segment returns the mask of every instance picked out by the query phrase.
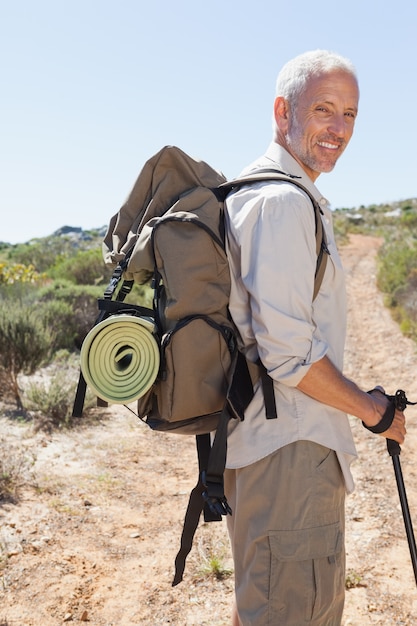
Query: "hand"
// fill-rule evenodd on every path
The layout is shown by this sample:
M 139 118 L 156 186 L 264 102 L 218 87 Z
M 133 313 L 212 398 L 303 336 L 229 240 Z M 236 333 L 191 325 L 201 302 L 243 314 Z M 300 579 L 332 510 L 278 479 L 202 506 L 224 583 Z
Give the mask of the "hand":
M 394 417 L 390 427 L 382 433 L 380 433 L 382 437 L 395 440 L 401 445 L 404 441 L 406 432 L 404 412 L 397 409 L 395 409 Z M 378 386 L 370 392 L 374 406 L 374 413 L 375 417 L 372 421 L 366 424 L 368 426 L 374 426 L 380 422 L 390 402 L 386 395 L 382 387 Z
M 401 444 L 404 442 L 406 433 L 405 421 L 405 417 L 403 412 L 396 409 L 395 412 L 394 419 L 389 429 L 380 435 L 386 438 L 394 440 Z

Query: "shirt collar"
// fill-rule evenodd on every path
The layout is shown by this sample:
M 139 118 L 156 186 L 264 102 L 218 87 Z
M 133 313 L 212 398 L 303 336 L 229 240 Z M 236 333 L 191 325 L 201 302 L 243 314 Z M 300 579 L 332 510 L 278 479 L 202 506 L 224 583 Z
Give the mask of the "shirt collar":
M 274 166 L 287 173 L 295 176 L 300 177 L 300 182 L 306 187 L 321 206 L 327 208 L 329 204 L 328 200 L 324 197 L 300 165 L 285 148 L 275 142 L 271 142 L 262 160 L 268 160 L 273 162 Z

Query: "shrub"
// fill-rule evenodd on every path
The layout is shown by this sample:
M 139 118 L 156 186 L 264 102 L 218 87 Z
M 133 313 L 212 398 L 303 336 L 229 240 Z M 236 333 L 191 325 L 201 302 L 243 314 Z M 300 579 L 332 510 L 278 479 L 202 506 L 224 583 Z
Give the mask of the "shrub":
M 32 283 L 14 282 L 12 283 L 0 283 L 0 299 L 4 304 L 9 303 L 10 306 L 14 306 L 14 303 L 17 302 L 21 305 L 28 306 L 35 304 L 38 299 L 39 290 L 42 288 L 42 284 Z
M 400 222 L 403 227 L 410 229 L 415 229 L 417 226 L 417 211 L 410 206 L 405 206 L 407 207 L 403 207 L 403 212 L 401 216 Z
M 392 241 L 381 248 L 378 255 L 378 278 L 377 276 L 378 287 L 385 293 L 392 296 L 397 289 L 405 286 L 411 271 L 417 267 L 417 250 L 415 245 L 411 246 L 404 245 L 404 240 L 400 241 Z
M 80 349 L 83 341 L 95 322 L 99 311 L 97 299 L 103 297 L 104 290 L 102 286 L 77 285 L 65 280 L 53 281 L 53 283 L 39 291 L 38 295 L 40 310 L 53 331 L 55 336 L 54 349 Z M 135 285 L 125 302 L 147 306 L 151 306 L 152 298 L 152 291 L 146 286 Z
M 30 467 L 32 466 L 35 459 L 30 459 L 22 450 L 10 447 L 10 443 L 0 437 L 0 501 L 15 500 L 17 497 L 19 489 L 25 481 Z
M 53 376 L 48 383 L 32 383 L 26 392 L 28 408 L 37 412 L 34 419 L 38 423 L 38 427 L 49 430 L 53 428 L 68 426 L 71 421 L 71 417 L 73 401 L 75 394 L 75 384 L 65 378 L 65 374 L 60 373 Z
M 74 254 L 74 242 L 68 238 L 51 236 L 45 238 L 32 240 L 29 244 L 19 244 L 13 247 L 9 251 L 8 256 L 12 261 L 26 265 L 33 265 L 38 272 L 44 272 L 54 266 L 58 259 L 64 256 L 70 256 Z
M 77 327 L 77 321 L 73 309 L 68 302 L 61 300 L 51 300 L 39 304 L 39 311 L 44 321 L 45 325 L 49 328 L 52 337 L 51 350 L 54 353 L 59 350 L 68 350 L 73 351 L 79 341 L 79 330 Z
M 73 418 L 72 413 L 79 373 L 79 359 L 75 354 L 64 351 L 59 351 L 51 365 L 42 372 L 43 378 L 40 382 L 30 382 L 25 392 L 25 403 L 30 410 L 34 412 L 33 417 L 36 430 L 46 430 L 50 432 L 58 428 L 67 428 L 80 423 L 78 418 Z M 86 410 L 96 405 L 97 401 L 91 390 L 87 389 L 84 405 L 84 409 Z
M 97 317 L 98 312 L 97 299 L 103 295 L 103 289 L 99 287 L 76 285 L 68 281 L 63 280 L 54 282 L 40 291 L 38 296 L 40 310 L 48 323 L 55 332 L 54 349 L 79 349 L 85 336 L 93 325 Z
M 47 273 L 52 277 L 56 279 L 66 279 L 78 285 L 97 285 L 108 281 L 111 275 L 111 271 L 105 264 L 103 260 L 101 249 L 97 247 L 90 250 L 80 251 L 70 258 L 63 258 Z
M 0 263 L 0 284 L 7 285 L 12 285 L 16 283 L 35 284 L 45 281 L 45 275 L 38 273 L 33 265 Z
M 19 408 L 23 408 L 17 377 L 19 373 L 31 374 L 49 357 L 52 342 L 50 333 L 45 327 L 35 307 L 25 307 L 16 302 L 11 306 L 1 302 L 0 307 L 0 365 L 9 378 L 16 403 Z

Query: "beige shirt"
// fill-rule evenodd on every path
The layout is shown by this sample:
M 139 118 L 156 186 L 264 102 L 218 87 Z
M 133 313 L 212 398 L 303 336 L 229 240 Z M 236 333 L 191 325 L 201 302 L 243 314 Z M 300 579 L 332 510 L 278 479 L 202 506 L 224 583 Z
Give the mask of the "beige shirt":
M 346 324 L 346 300 L 343 268 L 336 247 L 332 225 L 332 214 L 328 203 L 292 156 L 278 144 L 272 143 L 265 155 L 246 169 L 244 174 L 255 167 L 272 165 L 288 173 L 301 177 L 300 181 L 318 201 L 323 212 L 322 219 L 326 233 L 330 255 L 320 291 L 313 303 L 314 274 L 317 262 L 314 213 L 311 201 L 302 190 L 286 182 L 263 182 L 244 187 L 230 195 L 226 203 L 228 250 L 232 279 L 230 311 L 240 332 L 246 353 L 254 361 L 260 356 L 274 382 L 278 420 L 266 420 L 262 391 L 259 384 L 242 422 L 231 421 L 228 440 L 227 468 L 237 468 L 251 464 L 289 443 L 299 440 L 309 440 L 336 450 L 343 471 L 348 493 L 353 489 L 353 481 L 349 467 L 356 453 L 348 418 L 345 413 L 312 399 L 296 388 L 312 364 L 326 355 L 342 371 Z

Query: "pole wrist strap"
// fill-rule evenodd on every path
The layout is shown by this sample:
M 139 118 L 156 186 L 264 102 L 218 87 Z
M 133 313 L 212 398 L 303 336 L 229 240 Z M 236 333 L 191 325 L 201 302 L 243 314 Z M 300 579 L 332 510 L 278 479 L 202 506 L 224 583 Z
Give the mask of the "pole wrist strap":
M 376 434 L 380 434 L 389 429 L 393 421 L 396 409 L 404 411 L 407 405 L 417 404 L 408 400 L 403 390 L 400 389 L 392 396 L 384 394 L 388 399 L 389 403 L 380 421 L 375 426 L 367 426 L 363 421 L 362 423 L 365 428 Z M 373 389 L 367 392 L 371 395 L 373 391 L 377 390 L 381 393 L 383 393 L 380 389 Z

